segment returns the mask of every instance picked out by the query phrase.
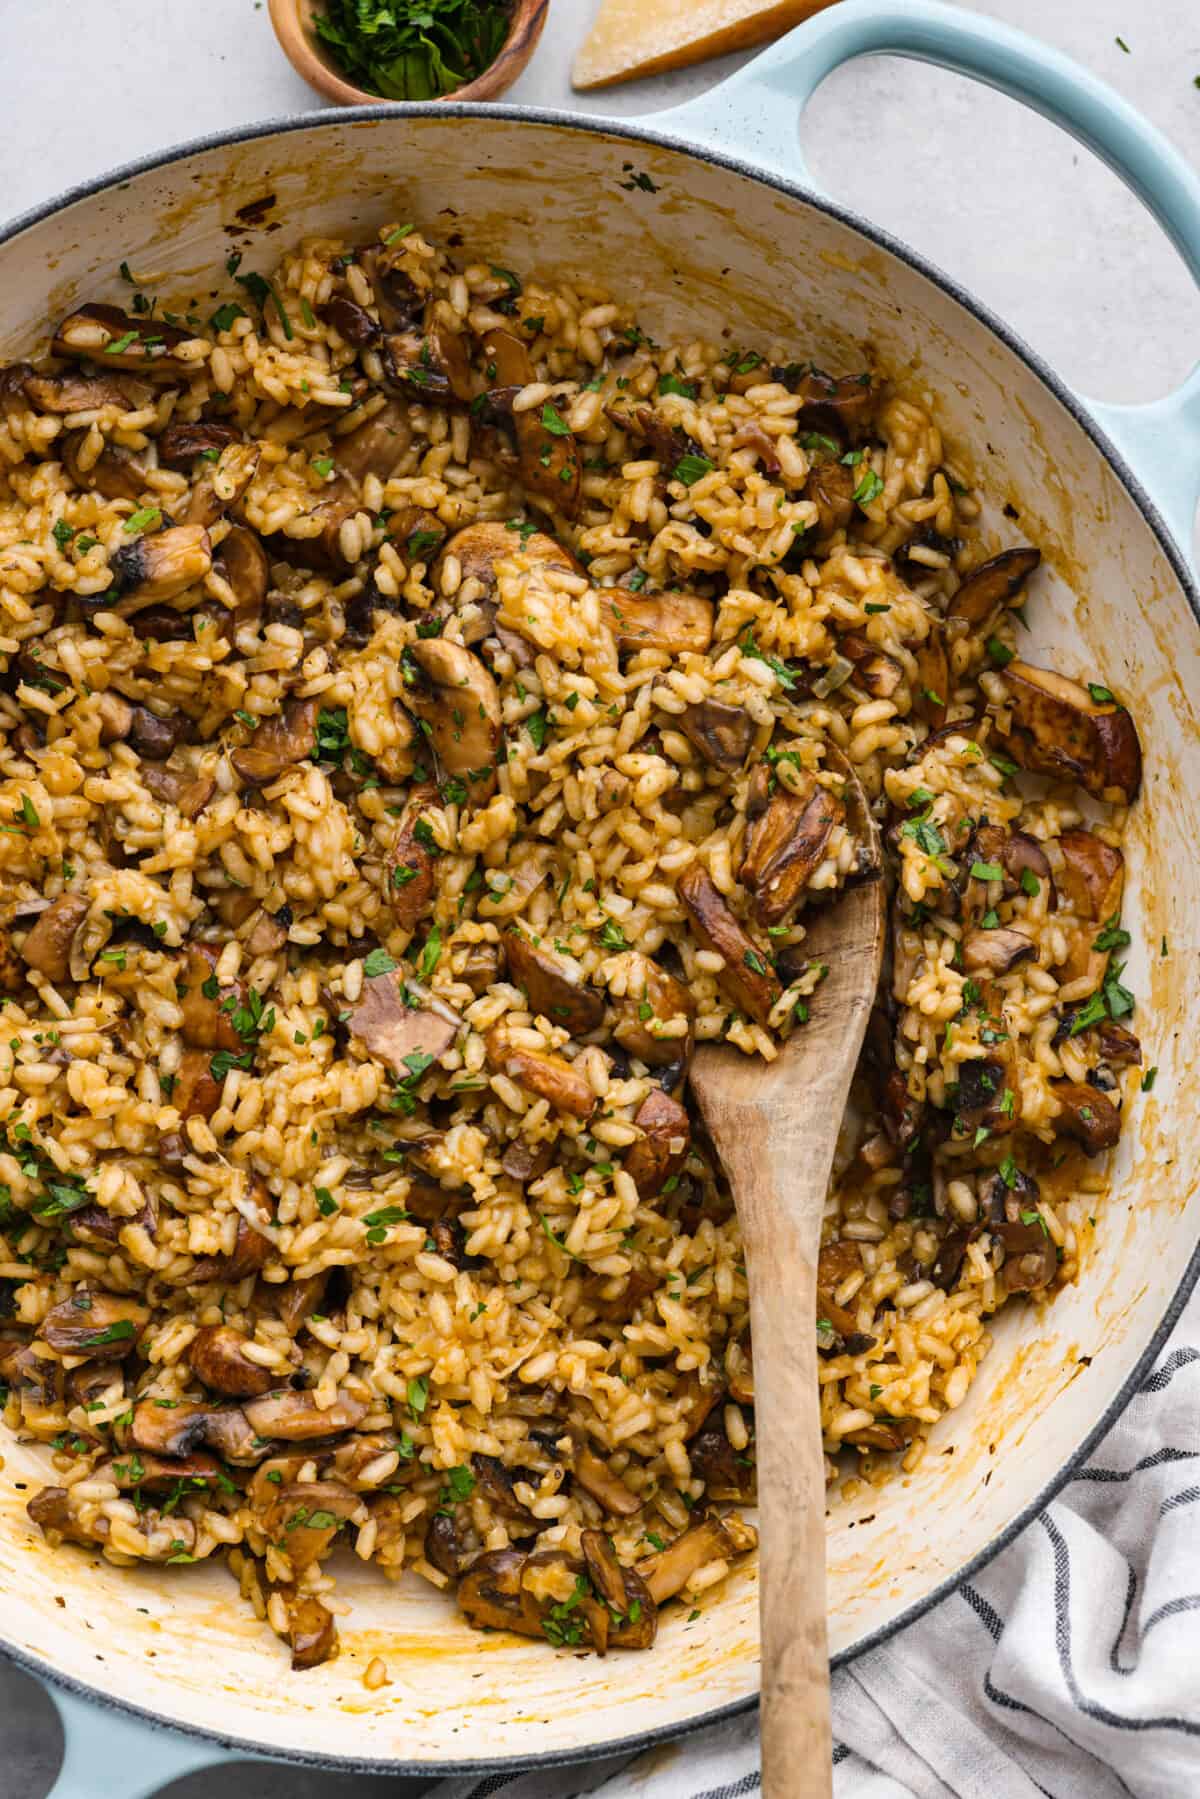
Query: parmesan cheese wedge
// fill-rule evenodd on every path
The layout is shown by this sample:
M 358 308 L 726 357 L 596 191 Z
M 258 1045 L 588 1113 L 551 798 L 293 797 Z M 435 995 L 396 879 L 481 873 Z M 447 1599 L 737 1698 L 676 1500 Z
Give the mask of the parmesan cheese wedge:
M 591 31 L 575 58 L 572 78 L 575 89 L 589 89 L 675 69 L 776 38 L 833 0 L 602 0 Z

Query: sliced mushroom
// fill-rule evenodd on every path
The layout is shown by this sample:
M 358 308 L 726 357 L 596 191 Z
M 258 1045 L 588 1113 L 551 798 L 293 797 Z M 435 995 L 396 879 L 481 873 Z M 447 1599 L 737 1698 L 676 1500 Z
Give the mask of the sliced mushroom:
M 783 381 L 792 393 L 799 395 L 804 403 L 796 416 L 799 430 L 830 433 L 841 441 L 857 439 L 864 433 L 871 418 L 879 395 L 870 373 L 833 378 L 824 371 L 802 364 L 771 370 L 772 376 Z M 765 380 L 765 372 L 751 376 L 751 380 Z
M 963 1224 L 950 1227 L 943 1232 L 930 1271 L 930 1277 L 935 1285 L 945 1292 L 951 1291 L 959 1279 L 968 1246 L 979 1234 L 980 1226 Z
M 111 1525 L 107 1516 L 101 1514 L 90 1530 L 85 1528 L 76 1510 L 72 1507 L 70 1490 L 62 1487 L 45 1487 L 31 1497 L 26 1505 L 27 1516 L 47 1534 L 53 1533 L 59 1538 L 89 1547 L 101 1544 L 106 1540 Z
M 466 777 L 470 800 L 478 802 L 488 799 L 494 789 L 496 760 L 501 738 L 501 706 L 496 683 L 479 658 L 462 646 L 442 637 L 413 642 L 405 652 L 406 704 L 426 728 L 439 764 L 447 775 Z
M 974 626 L 982 625 L 993 612 L 1013 599 L 1041 563 L 1041 551 L 1030 547 L 1022 547 L 1003 552 L 982 564 L 965 579 L 949 604 L 947 616 L 964 619 Z
M 558 1056 L 532 1050 L 516 1044 L 502 1025 L 496 1025 L 485 1036 L 485 1050 L 489 1065 L 562 1111 L 580 1118 L 590 1117 L 597 1103 L 596 1095 L 583 1075 L 568 1062 Z
M 139 772 L 141 780 L 149 792 L 162 803 L 175 806 L 183 817 L 190 819 L 199 815 L 211 800 L 216 790 L 215 776 L 194 773 L 184 768 L 157 764 L 147 761 L 142 763 Z
M 109 499 L 138 502 L 146 486 L 146 473 L 131 452 L 117 445 L 106 444 L 99 456 L 85 465 L 81 456 L 84 443 L 91 434 L 87 430 L 67 433 L 62 442 L 62 456 L 65 469 L 76 486 L 85 490 L 96 492 Z
M 246 1003 L 246 988 L 240 981 L 222 986 L 218 985 L 215 971 L 220 955 L 220 946 L 200 943 L 188 945 L 179 981 L 184 990 L 180 999 L 183 1038 L 189 1047 L 206 1050 L 224 1050 L 239 1055 L 246 1047 L 233 1022 L 233 1014 Z
M 156 438 L 159 465 L 178 472 L 190 473 L 197 457 L 203 456 L 208 460 L 215 460 L 212 451 L 219 455 L 228 445 L 242 441 L 242 431 L 231 425 L 201 419 L 190 422 L 171 421 Z
M 1012 1077 L 1008 1063 L 998 1055 L 984 1056 L 964 1061 L 959 1065 L 955 1113 L 960 1126 L 972 1132 L 981 1128 L 994 1132 L 1010 1131 L 1019 1119 L 1020 1103 L 1019 1085 Z
M 432 1566 L 453 1580 L 466 1572 L 478 1554 L 478 1538 L 466 1527 L 466 1509 L 460 1505 L 451 1510 L 440 1507 L 429 1520 L 423 1542 L 423 1556 Z
M 916 1426 L 913 1420 L 877 1419 L 874 1423 L 846 1434 L 843 1441 L 855 1447 L 887 1453 L 894 1453 L 903 1449 L 912 1439 L 916 1433 Z
M 536 1637 L 543 1636 L 541 1611 L 533 1597 L 523 1592 L 522 1577 L 530 1558 L 524 1551 L 509 1548 L 488 1552 L 478 1557 L 470 1570 L 459 1583 L 457 1594 L 459 1606 L 470 1623 L 478 1629 L 500 1629 Z
M 1005 1247 L 1005 1261 L 1000 1276 L 1007 1292 L 1037 1291 L 1048 1285 L 1056 1277 L 1058 1265 L 1057 1249 L 1039 1216 L 1036 1222 L 1027 1223 L 1020 1219 L 993 1226 L 993 1234 Z
M 1077 1020 L 1084 1009 L 1084 1001 L 1063 1007 L 1061 1020 L 1052 1040 L 1055 1047 L 1073 1037 L 1085 1038 L 1097 1048 L 1101 1061 L 1111 1067 L 1122 1067 L 1141 1064 L 1142 1058 L 1141 1043 L 1134 1032 L 1108 1017 L 1097 1019 L 1076 1029 Z
M 23 1418 L 27 1424 L 35 1425 L 43 1412 L 57 1412 L 64 1395 L 64 1371 L 61 1361 L 39 1354 L 27 1342 L 11 1340 L 0 1344 L 0 1377 L 20 1399 Z
M 80 894 L 63 893 L 41 914 L 24 939 L 20 952 L 23 961 L 56 985 L 71 978 L 70 954 L 75 935 L 90 909 L 88 900 Z
M 596 1030 L 603 1021 L 605 1004 L 600 993 L 586 984 L 580 967 L 573 958 L 553 952 L 542 942 L 536 943 L 515 927 L 505 940 L 509 977 L 528 997 L 532 1010 L 561 1025 L 577 1038 Z
M 233 1252 L 227 1255 L 208 1256 L 198 1260 L 190 1271 L 178 1279 L 177 1284 L 187 1286 L 206 1284 L 213 1281 L 238 1281 L 262 1267 L 270 1256 L 272 1245 L 245 1217 L 239 1215 Z M 262 1210 L 266 1211 L 267 1189 L 257 1180 L 252 1186 L 252 1196 Z
M 276 779 L 289 768 L 310 758 L 315 746 L 315 730 L 321 708 L 319 697 L 288 701 L 281 713 L 259 725 L 251 742 L 234 750 L 230 758 L 235 771 L 249 787 L 263 787 Z
M 471 1467 L 475 1480 L 477 1492 L 485 1499 L 493 1512 L 502 1519 L 511 1536 L 519 1538 L 536 1535 L 543 1525 L 517 1498 L 514 1489 L 517 1475 L 496 1457 L 477 1453 L 471 1456 Z
M 304 1442 L 338 1434 L 356 1428 L 367 1414 L 368 1404 L 356 1396 L 340 1392 L 330 1407 L 319 1408 L 310 1392 L 284 1390 L 248 1401 L 243 1410 L 253 1430 L 262 1438 L 273 1438 L 288 1442 Z
M 664 591 L 649 595 L 618 587 L 606 587 L 598 590 L 602 620 L 614 637 L 619 651 L 634 652 L 644 649 L 660 650 L 673 655 L 706 651 L 712 643 L 714 631 L 714 610 L 712 602 L 696 594 L 684 591 Z
M 235 596 L 234 624 L 240 626 L 256 622 L 261 617 L 270 581 L 270 563 L 262 543 L 254 533 L 244 526 L 233 525 L 223 539 L 213 558 L 213 570 L 230 588 Z
M 653 1089 L 642 1102 L 634 1118 L 634 1124 L 643 1134 L 629 1147 L 623 1162 L 624 1171 L 632 1178 L 642 1199 L 650 1199 L 661 1193 L 665 1184 L 682 1172 L 690 1149 L 690 1127 L 687 1111 L 676 1099 L 659 1089 Z
M 462 968 L 456 973 L 456 979 L 466 984 L 476 996 L 483 994 L 488 988 L 503 978 L 506 967 L 506 953 L 503 944 L 489 941 L 480 941 L 468 947 Z
M 893 658 L 876 649 L 864 636 L 851 632 L 842 635 L 838 641 L 840 653 L 854 665 L 854 679 L 874 699 L 889 699 L 895 694 L 904 677 L 902 668 Z
M 408 407 L 395 400 L 388 402 L 368 419 L 335 440 L 335 453 L 339 471 L 361 483 L 370 474 L 385 483 L 398 471 L 412 444 L 412 430 L 408 420 Z
M 328 1271 L 303 1279 L 292 1278 L 282 1285 L 260 1286 L 260 1297 L 270 1301 L 276 1314 L 290 1336 L 294 1336 L 306 1319 L 314 1313 L 322 1302 L 329 1277 Z
M 679 1593 L 698 1570 L 709 1562 L 730 1557 L 738 1552 L 738 1546 L 723 1520 L 709 1516 L 691 1527 L 662 1550 L 636 1563 L 636 1570 L 644 1580 L 652 1599 L 657 1606 Z
M 834 459 L 822 459 L 814 463 L 805 484 L 802 497 L 816 505 L 818 510 L 817 533 L 823 537 L 848 527 L 854 516 L 854 495 L 860 479 L 855 469 Z
M 532 499 L 574 518 L 580 502 L 581 462 L 578 444 L 556 409 L 547 405 L 511 414 L 522 483 Z M 531 384 L 536 377 L 527 346 L 507 330 L 490 330 L 482 341 L 489 383 L 494 388 L 522 388 Z
M 344 342 L 356 348 L 368 347 L 377 340 L 380 334 L 380 326 L 367 310 L 341 293 L 334 295 L 319 308 L 319 314 L 323 321 L 331 325 Z
M 119 1487 L 156 1491 L 181 1490 L 210 1491 L 231 1485 L 218 1460 L 209 1454 L 199 1451 L 183 1457 L 171 1458 L 135 1449 L 98 1463 L 92 1474 L 93 1479 L 114 1481 Z
M 608 1538 L 597 1530 L 584 1530 L 580 1536 L 580 1546 L 588 1576 L 608 1611 L 603 1625 L 607 1644 L 596 1641 L 594 1624 L 593 1637 L 596 1648 L 602 1652 L 605 1646 L 630 1650 L 642 1650 L 652 1646 L 657 1632 L 657 1609 L 645 1582 L 635 1569 L 623 1567 L 619 1562 Z
M 240 1407 L 211 1407 L 187 1401 L 167 1405 L 154 1399 L 144 1399 L 135 1407 L 130 1432 L 131 1443 L 138 1449 L 160 1456 L 176 1459 L 186 1457 L 205 1445 L 225 1460 L 240 1465 L 255 1465 L 270 1452 L 270 1444 L 259 1439 Z
M 741 927 L 709 875 L 698 862 L 693 862 L 680 877 L 677 889 L 694 935 L 701 946 L 723 957 L 725 965 L 717 981 L 735 1006 L 765 1027 L 775 1003 L 783 991 L 766 958 Z
M 56 373 L 29 369 L 21 385 L 28 400 L 40 412 L 56 415 L 67 415 L 100 409 L 111 406 L 125 412 L 142 409 L 153 397 L 154 391 L 149 384 L 129 378 L 86 373 L 73 368 Z
M 453 1045 L 462 1021 L 444 1002 L 412 1005 L 405 995 L 415 996 L 413 987 L 389 972 L 365 980 L 359 1002 L 351 1009 L 346 1022 L 350 1031 L 361 1041 L 368 1052 L 388 1064 L 396 1074 L 407 1080 L 412 1074 L 409 1057 L 426 1057 L 436 1060 Z
M 690 1058 L 693 1042 L 692 1027 L 696 1007 L 689 990 L 649 957 L 638 954 L 636 958 L 613 1032 L 614 1038 L 624 1049 L 650 1066 L 662 1067 L 679 1063 L 685 1068 Z M 680 1019 L 686 1020 L 687 1028 L 683 1034 L 663 1034 L 661 1028 Z
M 381 355 L 389 383 L 393 383 L 412 399 L 435 404 L 455 401 L 467 405 L 473 398 L 469 361 L 461 334 L 447 325 L 437 314 L 431 301 L 425 308 L 422 328 L 388 332 L 382 340 Z
M 123 1358 L 135 1347 L 138 1334 L 151 1314 L 146 1306 L 133 1299 L 81 1286 L 47 1313 L 40 1327 L 40 1335 L 57 1352 L 90 1360 L 114 1360 Z
M 140 757 L 148 761 L 161 762 L 168 759 L 189 722 L 184 714 L 176 712 L 168 719 L 164 719 L 144 704 L 128 707 L 127 727 L 119 733 Z
M 1095 947 L 1101 925 L 1116 921 L 1120 914 L 1124 884 L 1124 859 L 1121 851 L 1092 833 L 1082 829 L 1064 832 L 1057 842 L 1063 860 L 1056 881 L 1057 893 L 1076 920 L 1074 927 L 1063 927 L 1068 943 L 1067 959 L 1059 966 L 1059 978 L 1065 985 L 1087 978 L 1091 992 L 1102 982 L 1108 960 L 1107 951 Z
M 572 1464 L 575 1479 L 601 1506 L 605 1511 L 615 1516 L 628 1517 L 639 1511 L 642 1501 L 616 1476 L 612 1474 L 605 1463 L 584 1443 L 576 1448 Z
M 1005 741 L 1013 757 L 1026 769 L 1075 782 L 1100 798 L 1114 793 L 1123 804 L 1133 802 L 1141 782 L 1141 748 L 1130 713 L 1112 699 L 1095 699 L 1089 689 L 1056 672 L 1013 660 L 1002 672 L 1011 714 Z
M 248 1339 L 230 1326 L 208 1326 L 199 1330 L 187 1350 L 188 1363 L 200 1381 L 211 1390 L 228 1397 L 251 1398 L 260 1396 L 270 1391 L 277 1379 L 275 1373 L 250 1359 L 243 1351 Z
M 1060 1110 L 1051 1125 L 1056 1134 L 1069 1136 L 1078 1141 L 1088 1156 L 1093 1156 L 1114 1146 L 1120 1138 L 1121 1113 L 1111 1099 L 1088 1081 L 1078 1082 L 1059 1080 L 1050 1083 L 1050 1091 Z
M 949 665 L 942 626 L 935 621 L 923 643 L 915 649 L 916 672 L 912 704 L 914 714 L 928 724 L 932 730 L 939 730 L 945 725 L 951 693 Z
M 86 304 L 68 315 L 56 328 L 51 344 L 52 355 L 88 359 L 105 368 L 129 369 L 144 373 L 172 373 L 191 367 L 176 356 L 177 348 L 195 335 L 156 317 L 130 315 L 108 304 Z
M 287 1555 L 293 1576 L 297 1577 L 327 1554 L 343 1524 L 357 1517 L 366 1518 L 364 1500 L 339 1480 L 318 1481 L 280 1485 L 275 1499 L 262 1518 L 262 1529 L 268 1540 Z
M 986 930 L 980 929 L 969 932 L 962 942 L 963 966 L 969 974 L 1003 975 L 1021 963 L 1036 958 L 1037 946 L 1032 939 L 1020 931 L 1006 926 Z
M 709 1424 L 695 1439 L 688 1450 L 693 1475 L 705 1482 L 706 1494 L 710 1501 L 737 1501 L 754 1505 L 756 1498 L 756 1476 L 754 1466 L 749 1458 L 735 1452 L 722 1424 Z
M 435 855 L 416 830 L 427 808 L 437 801 L 437 789 L 431 784 L 421 784 L 412 789 L 387 865 L 388 896 L 397 925 L 403 930 L 412 931 L 431 907 L 436 890 Z
M 203 580 L 213 564 L 208 531 L 201 524 L 183 524 L 139 537 L 118 549 L 110 558 L 109 570 L 116 593 L 121 599 L 136 599 L 145 603 L 168 601 Z
M 730 705 L 710 698 L 687 706 L 676 721 L 681 731 L 712 767 L 731 772 L 742 766 L 755 739 L 757 727 L 750 715 L 743 707 Z
M 739 878 L 753 896 L 755 921 L 765 927 L 783 922 L 797 906 L 809 881 L 822 863 L 833 827 L 844 819 L 844 806 L 832 792 L 810 779 L 803 794 L 781 787 L 748 831 Z
M 817 1273 L 817 1313 L 818 1325 L 823 1321 L 840 1337 L 848 1342 L 862 1339 L 862 1334 L 858 1332 L 856 1316 L 834 1299 L 835 1290 L 850 1276 L 861 1271 L 862 1261 L 859 1243 L 848 1239 L 836 1239 L 823 1245 L 819 1251 Z
M 298 1594 L 289 1585 L 279 1588 L 284 1597 L 287 1616 L 287 1637 L 292 1653 L 291 1666 L 293 1671 L 301 1671 L 321 1665 L 332 1658 L 337 1648 L 336 1620 L 315 1595 Z

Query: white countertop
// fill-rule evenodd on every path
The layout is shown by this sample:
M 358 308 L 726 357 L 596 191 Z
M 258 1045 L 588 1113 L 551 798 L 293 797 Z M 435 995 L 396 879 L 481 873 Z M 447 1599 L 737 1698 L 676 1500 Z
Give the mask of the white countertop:
M 879 58 L 837 73 L 816 96 L 802 139 L 814 173 L 831 194 L 919 248 L 997 310 L 1081 390 L 1110 401 L 1152 398 L 1175 386 L 1200 355 L 1200 298 L 1161 232 L 1115 177 L 1050 125 L 991 92 L 926 67 Z M 10 216 L 121 162 L 225 126 L 311 109 L 324 103 L 297 78 L 276 45 L 263 0 L 157 0 L 0 1 L 0 217 Z M 1200 2 L 1191 0 L 963 0 L 966 5 L 1042 36 L 1119 89 L 1200 165 Z M 733 57 L 685 73 L 590 95 L 573 95 L 568 81 L 572 55 L 595 9 L 595 0 L 554 0 L 542 43 L 508 100 L 630 116 L 654 111 L 701 91 L 743 59 Z M 58 1760 L 57 1729 L 49 1700 L 29 1681 L 0 1664 L 0 1717 L 5 1720 L 0 1799 L 43 1799 Z M 248 1767 L 221 1771 L 221 1799 L 394 1799 L 421 1791 L 421 1784 Z M 171 1799 L 211 1799 L 213 1779 L 200 1773 L 169 1788 Z

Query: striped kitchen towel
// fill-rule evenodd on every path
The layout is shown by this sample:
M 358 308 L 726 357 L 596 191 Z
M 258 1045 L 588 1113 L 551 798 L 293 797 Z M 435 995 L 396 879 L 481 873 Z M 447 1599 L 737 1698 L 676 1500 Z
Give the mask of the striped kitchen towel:
M 918 1623 L 834 1676 L 834 1792 L 842 1799 L 1200 1799 L 1200 1294 L 1191 1301 L 1158 1364 L 1111 1432 L 1056 1500 L 1001 1555 Z M 756 1724 L 753 1714 L 635 1758 L 518 1775 L 495 1775 L 441 1783 L 428 1799 L 739 1799 L 759 1789 Z

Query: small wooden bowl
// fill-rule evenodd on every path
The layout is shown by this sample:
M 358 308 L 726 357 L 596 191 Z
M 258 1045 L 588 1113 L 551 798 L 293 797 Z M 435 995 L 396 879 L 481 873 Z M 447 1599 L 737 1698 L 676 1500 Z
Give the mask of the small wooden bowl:
M 270 19 L 280 45 L 297 72 L 315 89 L 338 104 L 401 104 L 347 81 L 316 34 L 313 19 L 319 8 L 318 0 L 269 0 Z M 508 89 L 527 65 L 539 40 L 548 13 L 550 0 L 514 0 L 509 33 L 496 59 L 478 78 L 439 98 L 457 100 L 484 100 L 497 97 Z

